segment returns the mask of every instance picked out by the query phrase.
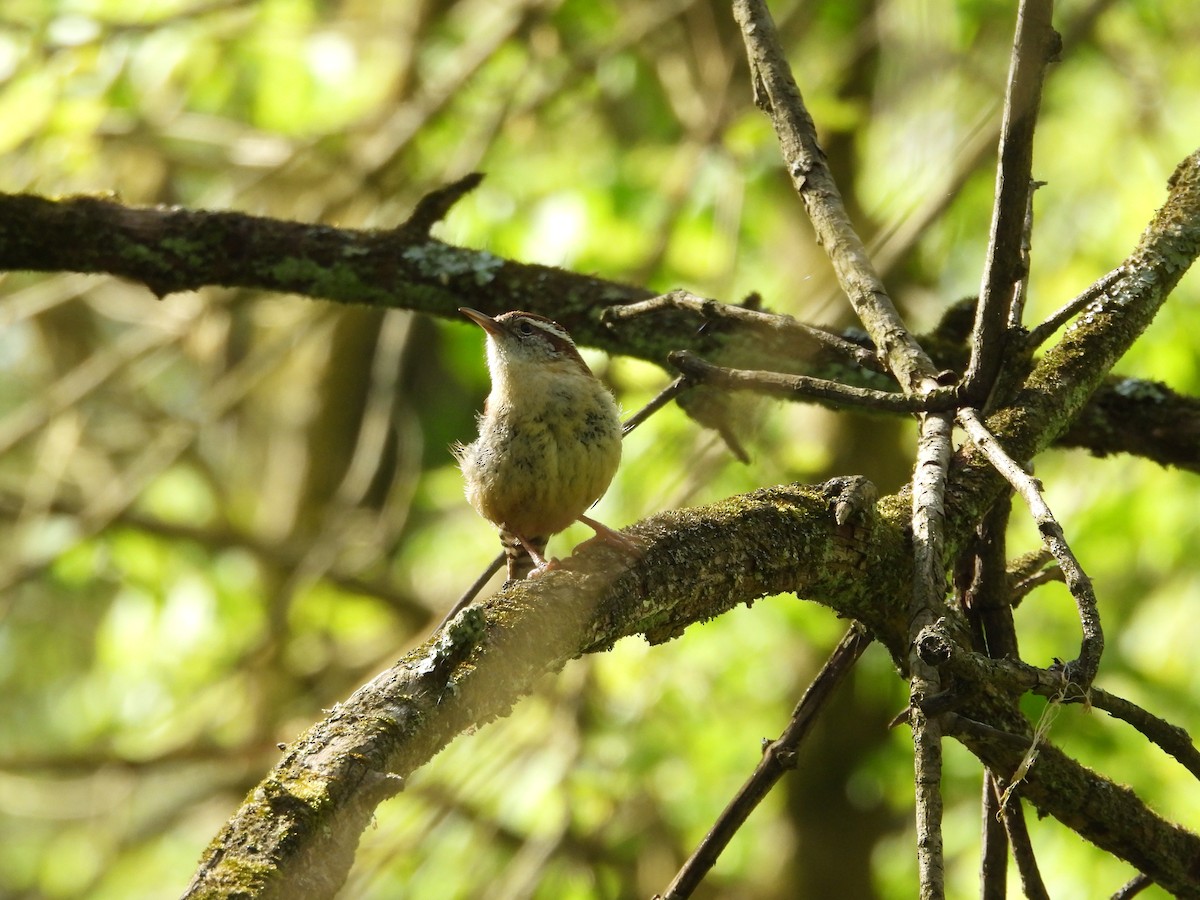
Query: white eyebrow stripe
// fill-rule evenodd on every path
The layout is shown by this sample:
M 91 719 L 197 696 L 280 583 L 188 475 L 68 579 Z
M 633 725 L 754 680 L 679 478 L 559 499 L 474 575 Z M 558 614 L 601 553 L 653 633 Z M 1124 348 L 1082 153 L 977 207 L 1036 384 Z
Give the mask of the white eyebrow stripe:
M 552 320 L 533 313 L 515 312 L 499 316 L 497 321 L 507 322 L 516 319 L 523 319 L 545 331 L 565 341 L 574 347 L 574 341 L 562 326 Z
M 567 332 L 560 326 L 556 323 L 548 320 L 539 323 L 544 330 L 553 334 L 570 343 L 574 346 L 573 340 Z

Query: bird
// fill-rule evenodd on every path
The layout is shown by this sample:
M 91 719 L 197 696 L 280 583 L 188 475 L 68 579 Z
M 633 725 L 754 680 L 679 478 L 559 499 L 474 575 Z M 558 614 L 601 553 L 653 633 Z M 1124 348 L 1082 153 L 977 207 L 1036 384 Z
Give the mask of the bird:
M 622 429 L 617 401 L 585 363 L 566 329 L 547 317 L 517 309 L 494 317 L 465 306 L 458 311 L 484 330 L 491 389 L 478 420 L 479 436 L 473 443 L 452 447 L 464 477 L 466 498 L 479 514 L 498 528 L 507 563 L 507 584 L 538 575 L 558 565 L 544 556 L 549 537 L 579 520 L 597 532 L 594 538 L 636 553 L 637 541 L 587 516 L 586 511 L 605 493 L 617 470 L 621 455 Z

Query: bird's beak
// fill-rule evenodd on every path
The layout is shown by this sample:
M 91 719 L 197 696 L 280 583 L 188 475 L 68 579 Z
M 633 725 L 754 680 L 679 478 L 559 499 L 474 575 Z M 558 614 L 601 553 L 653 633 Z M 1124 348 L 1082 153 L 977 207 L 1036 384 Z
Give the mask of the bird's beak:
M 499 335 L 503 333 L 503 328 L 495 319 L 483 313 L 471 308 L 461 307 L 458 311 L 483 329 L 489 334 L 494 335 Z

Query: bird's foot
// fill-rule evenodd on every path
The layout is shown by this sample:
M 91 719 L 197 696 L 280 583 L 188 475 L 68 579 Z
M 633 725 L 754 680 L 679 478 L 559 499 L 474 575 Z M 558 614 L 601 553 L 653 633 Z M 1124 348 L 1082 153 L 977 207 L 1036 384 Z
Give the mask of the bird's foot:
M 552 557 L 547 559 L 541 551 L 545 545 L 545 540 L 535 541 L 529 541 L 517 535 L 516 539 L 528 554 L 535 566 L 524 577 L 535 578 L 559 567 L 559 559 Z
M 587 516 L 580 516 L 579 520 L 594 530 L 596 534 L 576 547 L 576 551 L 598 542 L 604 543 L 618 550 L 639 558 L 644 552 L 644 545 L 638 538 L 610 528 L 602 523 Z
M 547 572 L 560 568 L 560 560 L 554 557 L 548 559 L 542 558 L 529 573 L 526 577 L 530 579 L 539 577 Z

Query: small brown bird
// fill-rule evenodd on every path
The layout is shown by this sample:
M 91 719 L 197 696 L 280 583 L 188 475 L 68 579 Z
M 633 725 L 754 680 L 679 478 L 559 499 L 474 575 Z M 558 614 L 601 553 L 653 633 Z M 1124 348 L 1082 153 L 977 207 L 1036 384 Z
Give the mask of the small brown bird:
M 549 537 L 579 520 L 590 526 L 599 538 L 629 550 L 636 550 L 637 542 L 584 515 L 586 510 L 607 490 L 620 461 L 622 432 L 617 404 L 609 391 L 591 372 L 564 328 L 549 319 L 526 311 L 512 311 L 494 318 L 473 309 L 461 308 L 461 312 L 487 332 L 487 357 L 492 386 L 479 422 L 479 436 L 475 442 L 453 448 L 466 481 L 466 497 L 479 514 L 498 527 L 507 558 L 509 581 L 539 574 L 555 565 L 543 556 Z

